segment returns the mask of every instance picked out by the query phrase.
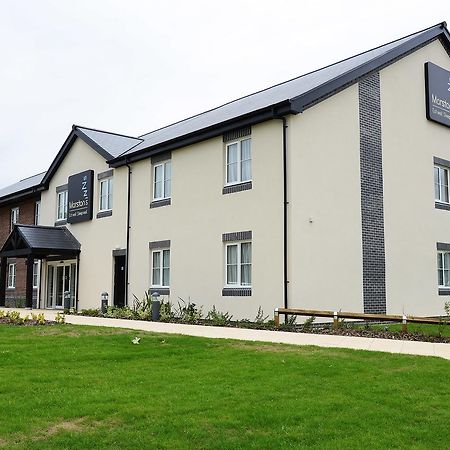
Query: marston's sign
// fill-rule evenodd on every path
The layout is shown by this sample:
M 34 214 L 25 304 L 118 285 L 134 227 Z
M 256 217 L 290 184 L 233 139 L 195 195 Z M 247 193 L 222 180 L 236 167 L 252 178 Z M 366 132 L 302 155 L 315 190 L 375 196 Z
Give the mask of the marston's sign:
M 94 173 L 91 169 L 71 176 L 68 179 L 68 212 L 67 223 L 76 223 L 86 221 L 92 219 L 93 205 L 92 198 L 93 200 L 93 175 Z
M 425 65 L 426 95 L 426 115 L 427 119 L 431 120 L 450 127 L 450 72 L 432 63 L 428 62 Z

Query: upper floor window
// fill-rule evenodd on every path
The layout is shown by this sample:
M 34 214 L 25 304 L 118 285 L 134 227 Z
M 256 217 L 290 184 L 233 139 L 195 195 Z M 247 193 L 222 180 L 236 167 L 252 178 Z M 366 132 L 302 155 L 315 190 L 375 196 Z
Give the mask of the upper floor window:
M 110 177 L 100 181 L 99 198 L 99 211 L 107 211 L 112 210 L 112 199 L 113 179 Z
M 252 261 L 251 242 L 237 242 L 235 243 L 226 243 L 226 260 L 225 262 L 226 266 L 226 287 L 251 287 L 251 273 Z
M 8 265 L 8 272 L 7 287 L 10 288 L 15 288 L 16 286 L 16 264 L 14 263 Z
M 436 201 L 445 203 L 449 203 L 449 172 L 447 168 L 440 166 L 434 165 L 434 177 L 435 199 Z
M 67 220 L 68 200 L 68 190 L 64 190 L 57 193 L 57 219 L 58 221 L 63 220 Z
M 13 226 L 19 222 L 19 207 L 16 207 L 11 209 L 10 220 L 10 230 L 12 230 Z
M 252 179 L 252 172 L 251 163 L 252 159 L 251 150 L 251 138 L 247 138 L 231 142 L 226 144 L 226 184 L 234 184 L 249 181 Z
M 171 197 L 171 160 L 169 160 L 164 162 L 153 165 L 153 200 L 159 200 L 166 199 Z
M 40 201 L 36 201 L 35 206 L 35 213 L 34 224 L 36 225 L 40 225 L 40 217 L 41 203 Z

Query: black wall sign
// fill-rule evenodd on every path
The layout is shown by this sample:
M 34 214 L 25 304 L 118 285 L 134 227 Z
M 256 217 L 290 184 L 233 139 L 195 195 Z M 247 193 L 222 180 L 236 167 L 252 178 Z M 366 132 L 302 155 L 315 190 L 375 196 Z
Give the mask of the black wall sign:
M 92 220 L 93 206 L 93 176 L 94 172 L 92 170 L 88 170 L 69 177 L 68 182 L 68 212 L 67 223 L 75 223 Z
M 426 95 L 426 115 L 427 119 L 431 120 L 450 127 L 450 72 L 432 63 L 428 62 L 425 65 Z

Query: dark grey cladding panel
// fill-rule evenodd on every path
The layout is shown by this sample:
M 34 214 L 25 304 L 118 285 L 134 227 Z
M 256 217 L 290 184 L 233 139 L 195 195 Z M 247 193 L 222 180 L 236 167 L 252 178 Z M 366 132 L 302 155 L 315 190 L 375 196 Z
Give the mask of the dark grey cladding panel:
M 437 242 L 437 250 L 442 251 L 450 251 L 450 243 L 447 243 Z
M 224 194 L 228 194 L 252 189 L 252 182 L 251 181 L 227 186 L 223 187 L 222 193 Z
M 57 193 L 65 191 L 69 190 L 68 189 L 68 184 L 64 184 L 66 185 L 57 186 L 56 189 L 56 191 Z
M 163 161 L 165 161 L 171 159 L 171 151 L 169 151 L 163 153 L 151 156 L 151 163 L 153 164 L 157 164 Z
M 222 296 L 251 296 L 252 294 L 252 289 L 250 288 L 223 288 L 222 291 Z
M 364 313 L 386 313 L 385 252 L 383 184 L 381 110 L 379 73 L 374 73 L 358 83 L 359 99 L 360 143 L 361 206 L 362 224 L 363 281 L 363 291 Z
M 164 288 L 152 287 L 154 288 L 150 288 L 150 294 L 158 293 L 159 294 L 162 296 L 166 295 L 170 295 L 170 288 Z
M 100 218 L 109 217 L 113 215 L 112 210 L 107 210 L 105 211 L 101 211 L 97 213 L 96 218 Z
M 433 158 L 434 164 L 442 166 L 449 167 L 450 169 L 450 161 L 437 157 L 435 157 Z
M 113 176 L 114 171 L 115 170 L 111 169 L 100 173 L 98 173 L 97 178 L 99 181 L 104 179 L 109 178 Z
M 149 242 L 149 248 L 152 249 L 170 248 L 171 242 L 170 240 L 162 240 L 158 241 L 155 241 Z
M 171 205 L 171 199 L 169 198 L 167 199 L 152 201 L 150 204 L 150 208 L 156 208 L 160 207 L 167 206 Z
M 112 251 L 112 255 L 115 257 L 116 256 L 126 256 L 126 249 L 116 249 Z
M 228 132 L 223 135 L 223 142 L 227 142 L 251 135 L 251 127 L 243 127 L 245 128 L 241 128 L 234 130 Z
M 225 233 L 222 236 L 222 241 L 225 242 L 237 241 L 246 240 L 251 240 L 252 238 L 252 231 L 243 231 L 239 232 Z
M 450 204 L 443 203 L 437 202 L 435 202 L 435 208 L 438 209 L 450 211 Z

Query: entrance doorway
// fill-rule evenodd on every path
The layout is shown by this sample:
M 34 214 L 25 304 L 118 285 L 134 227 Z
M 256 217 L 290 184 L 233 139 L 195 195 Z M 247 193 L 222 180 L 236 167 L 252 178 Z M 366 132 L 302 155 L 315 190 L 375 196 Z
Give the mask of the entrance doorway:
M 70 297 L 70 308 L 75 308 L 76 292 L 76 264 L 71 262 L 63 262 L 65 263 L 49 264 L 47 268 L 47 296 L 46 307 L 54 309 L 64 309 L 64 293 L 69 291 Z
M 121 255 L 119 256 L 114 256 L 114 295 L 113 302 L 114 306 L 121 307 L 125 306 L 125 300 L 126 278 L 126 272 L 125 268 L 126 264 L 126 255 Z

